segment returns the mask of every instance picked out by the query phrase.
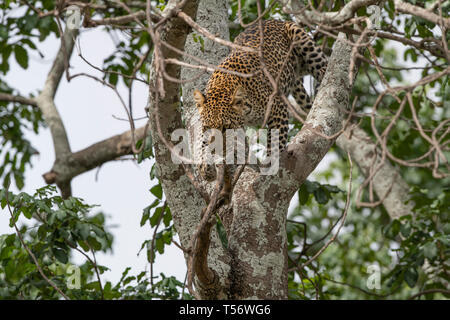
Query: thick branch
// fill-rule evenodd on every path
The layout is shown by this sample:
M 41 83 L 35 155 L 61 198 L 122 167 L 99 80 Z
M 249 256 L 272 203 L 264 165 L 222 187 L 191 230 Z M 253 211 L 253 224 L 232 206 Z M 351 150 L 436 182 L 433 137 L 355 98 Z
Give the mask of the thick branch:
M 60 163 L 58 167 L 58 172 L 53 171 L 47 172 L 43 176 L 47 184 L 58 182 L 66 182 L 81 174 L 97 167 L 109 161 L 115 160 L 125 155 L 132 154 L 132 138 L 131 131 L 127 131 L 123 133 L 109 138 L 94 144 L 82 150 L 71 154 L 65 163 Z M 145 126 L 135 130 L 136 141 L 144 138 Z
M 382 164 L 382 158 L 381 151 L 372 140 L 365 131 L 358 127 L 349 129 L 337 139 L 337 145 L 342 149 L 350 153 L 354 161 L 355 161 L 365 177 L 369 177 L 371 173 L 371 169 L 381 167 L 372 178 L 372 185 L 379 199 L 382 199 L 382 203 L 391 218 L 395 219 L 410 213 L 412 208 L 412 203 L 404 204 L 409 197 L 408 192 L 408 186 L 399 173 L 396 168 L 391 165 L 387 159 Z
M 327 71 L 321 85 L 320 89 L 309 114 L 302 129 L 294 138 L 288 146 L 287 151 L 282 153 L 281 158 L 281 166 L 287 170 L 294 177 L 298 184 L 298 186 L 302 184 L 322 159 L 336 140 L 324 137 L 321 135 L 332 136 L 341 130 L 343 121 L 349 110 L 348 104 L 351 91 L 351 87 L 349 82 L 351 46 L 345 42 L 342 32 L 336 42 L 328 66 Z
M 74 46 L 75 38 L 78 32 L 77 30 L 71 30 L 66 27 L 61 40 L 61 46 L 58 52 L 51 69 L 47 76 L 43 90 L 36 99 L 37 105 L 41 110 L 45 121 L 50 129 L 53 141 L 55 154 L 55 160 L 54 171 L 58 172 L 57 166 L 59 162 L 65 162 L 65 160 L 70 154 L 71 150 L 66 131 L 59 113 L 54 102 L 54 98 L 61 79 L 70 58 Z M 58 185 L 61 190 L 63 197 L 67 197 L 71 195 L 70 181 L 67 183 Z
M 351 48 L 343 39 L 342 33 L 335 45 L 327 70 L 317 97 L 307 119 L 306 124 L 293 140 L 286 151 L 281 154 L 280 167 L 276 174 L 264 175 L 247 166 L 235 186 L 232 199 L 233 211 L 225 225 L 228 234 L 229 248 L 232 258 L 230 290 L 234 299 L 288 299 L 287 270 L 288 265 L 286 231 L 286 214 L 293 195 L 324 156 L 335 140 L 324 138 L 313 132 L 318 131 L 329 136 L 340 130 L 348 105 L 351 88 L 349 84 L 349 72 Z
M 303 6 L 300 2 L 294 1 L 292 4 L 293 13 L 301 18 L 306 19 L 317 24 L 324 24 L 329 26 L 343 23 L 348 20 L 354 17 L 355 12 L 362 7 L 366 7 L 370 5 L 378 4 L 381 0 L 353 0 L 348 3 L 338 12 L 323 12 L 308 10 L 303 10 Z
M 440 24 L 440 20 L 441 20 L 440 16 L 435 14 L 432 12 L 423 8 L 404 2 L 400 0 L 394 0 L 395 8 L 400 12 L 406 13 L 409 14 L 422 18 L 438 25 Z M 446 18 L 442 17 L 442 23 L 445 28 L 450 28 L 450 18 Z

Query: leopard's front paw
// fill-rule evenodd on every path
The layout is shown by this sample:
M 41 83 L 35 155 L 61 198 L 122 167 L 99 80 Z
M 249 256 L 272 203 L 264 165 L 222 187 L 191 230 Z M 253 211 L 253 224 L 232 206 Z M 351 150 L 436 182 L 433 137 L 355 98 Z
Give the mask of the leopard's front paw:
M 214 181 L 216 178 L 216 173 L 215 166 L 212 164 L 203 163 L 199 165 L 199 171 L 202 178 L 207 181 Z

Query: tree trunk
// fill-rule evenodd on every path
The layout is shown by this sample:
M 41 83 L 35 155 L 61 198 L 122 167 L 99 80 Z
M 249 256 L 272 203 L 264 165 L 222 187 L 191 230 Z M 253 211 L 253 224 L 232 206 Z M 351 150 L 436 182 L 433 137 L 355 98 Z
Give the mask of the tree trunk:
M 228 249 L 224 249 L 217 237 L 216 230 L 212 227 L 210 247 L 208 253 L 208 267 L 218 275 L 219 283 L 214 289 L 202 287 L 197 281 L 196 289 L 202 299 L 288 299 L 287 276 L 286 215 L 291 198 L 329 150 L 335 140 L 323 138 L 315 132 L 331 136 L 341 129 L 351 90 L 348 79 L 351 47 L 343 41 L 337 41 L 328 65 L 328 69 L 312 109 L 304 126 L 280 157 L 280 168 L 276 175 L 263 175 L 251 168 L 246 167 L 235 187 L 231 204 L 222 217 L 227 232 Z M 165 98 L 158 97 L 151 88 L 149 106 L 151 118 L 151 127 L 159 176 L 183 247 L 188 248 L 192 235 L 200 220 L 200 214 L 206 204 L 184 173 L 182 166 L 172 162 L 169 150 L 157 134 L 155 104 L 158 103 L 158 114 L 162 133 L 168 141 L 173 130 L 184 127 L 179 109 L 179 84 L 164 80 Z M 173 18 L 161 34 L 161 39 L 187 53 L 216 65 L 229 50 L 205 38 L 203 49 L 200 42 L 194 42 L 190 36 L 186 42 L 189 29 L 179 18 Z M 198 1 L 188 1 L 183 11 L 212 33 L 228 40 L 226 1 L 218 0 L 201 1 L 197 11 Z M 186 128 L 192 133 L 199 124 L 198 114 L 193 105 L 192 93 L 193 87 L 203 90 L 209 75 L 204 75 L 193 82 L 183 84 L 183 112 Z M 171 77 L 180 78 L 180 67 L 171 63 L 165 70 Z M 184 69 L 181 74 L 181 79 L 192 79 L 198 70 Z M 165 58 L 181 58 L 173 52 L 162 47 L 162 53 Z M 153 59 L 151 78 L 154 89 L 156 77 L 155 59 Z M 164 12 L 168 12 L 179 1 L 170 1 Z

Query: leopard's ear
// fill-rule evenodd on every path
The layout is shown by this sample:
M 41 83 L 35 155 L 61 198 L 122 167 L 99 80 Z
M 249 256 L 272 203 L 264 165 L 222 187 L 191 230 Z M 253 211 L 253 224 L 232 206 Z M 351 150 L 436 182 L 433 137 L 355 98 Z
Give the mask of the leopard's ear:
M 240 85 L 238 85 L 234 93 L 233 98 L 232 105 L 238 104 L 242 102 L 245 96 L 245 92 L 242 86 Z
M 206 100 L 204 96 L 199 90 L 195 89 L 193 93 L 194 97 L 194 101 L 196 102 L 197 107 L 201 110 L 205 101 Z

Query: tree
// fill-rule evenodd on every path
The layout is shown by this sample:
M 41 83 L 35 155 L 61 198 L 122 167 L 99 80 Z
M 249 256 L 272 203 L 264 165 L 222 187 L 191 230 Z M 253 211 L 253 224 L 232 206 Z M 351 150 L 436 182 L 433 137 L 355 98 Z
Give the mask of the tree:
M 0 276 L 1 295 L 5 297 L 43 298 L 166 298 L 193 297 L 199 299 L 256 299 L 401 298 L 440 298 L 449 296 L 449 156 L 449 32 L 448 1 L 391 1 L 361 0 L 339 1 L 274 1 L 170 0 L 166 1 L 58 1 L 7 1 L 1 6 L 5 24 L 0 29 L 2 62 L 0 72 L 7 75 L 12 54 L 21 67 L 28 68 L 28 51 L 38 50 L 36 36 L 41 42 L 51 33 L 61 38 L 61 45 L 43 88 L 37 97 L 24 97 L 2 80 L 0 97 L 3 162 L 0 169 L 5 184 L 0 196 L 2 207 L 8 209 L 16 234 L 1 236 L 0 241 Z M 223 166 L 218 166 L 216 182 L 209 183 L 202 180 L 195 165 L 175 162 L 173 132 L 184 127 L 193 137 L 200 123 L 192 98 L 193 88 L 203 89 L 209 75 L 233 45 L 230 41 L 247 25 L 273 17 L 285 20 L 292 19 L 304 25 L 329 56 L 328 69 L 307 117 L 293 113 L 288 149 L 279 154 L 279 171 L 273 175 L 264 175 L 250 165 L 237 166 L 231 203 L 223 205 L 216 201 L 223 186 Z M 127 269 L 118 285 L 102 284 L 101 274 L 104 269 L 95 262 L 95 252 L 110 249 L 112 236 L 104 226 L 104 217 L 86 215 L 92 208 L 72 195 L 70 184 L 76 176 L 110 161 L 132 153 L 138 163 L 152 158 L 156 162 L 149 175 L 159 182 L 150 190 L 157 199 L 143 211 L 142 224 L 150 223 L 155 229 L 153 238 L 146 243 L 150 265 L 167 244 L 175 243 L 185 254 L 188 271 L 186 284 L 165 276 L 156 283 L 144 272 L 135 277 L 129 276 Z M 73 153 L 54 99 L 63 75 L 69 80 L 84 76 L 86 81 L 98 81 L 116 92 L 129 117 L 130 130 Z M 102 65 L 103 79 L 87 73 L 71 73 L 70 59 L 79 30 L 78 15 L 83 18 L 82 28 L 104 28 L 108 31 L 119 30 L 130 35 Z M 58 186 L 61 196 L 51 186 L 40 189 L 32 196 L 24 193 L 14 194 L 7 189 L 13 177 L 18 190 L 23 187 L 25 170 L 34 151 L 22 132 L 30 124 L 36 132 L 45 124 L 51 129 L 56 160 L 51 170 L 43 174 L 46 184 Z M 135 129 L 131 97 L 127 104 L 116 89 L 120 80 L 132 91 L 134 81 L 145 81 L 149 86 L 148 123 L 143 127 Z M 75 289 L 66 279 L 72 250 L 83 252 L 88 262 L 81 267 L 80 286 Z M 336 156 L 328 168 L 312 181 L 311 173 L 328 153 Z M 20 215 L 37 220 L 37 230 L 18 227 L 16 221 Z M 8 13 L 17 6 L 24 6 L 25 14 L 12 18 Z M 420 80 L 408 81 L 410 71 L 420 72 Z M 287 212 L 293 198 L 299 200 L 296 209 Z M 172 239 L 175 232 L 179 235 L 181 244 Z M 166 229 L 157 232 L 163 222 Z

